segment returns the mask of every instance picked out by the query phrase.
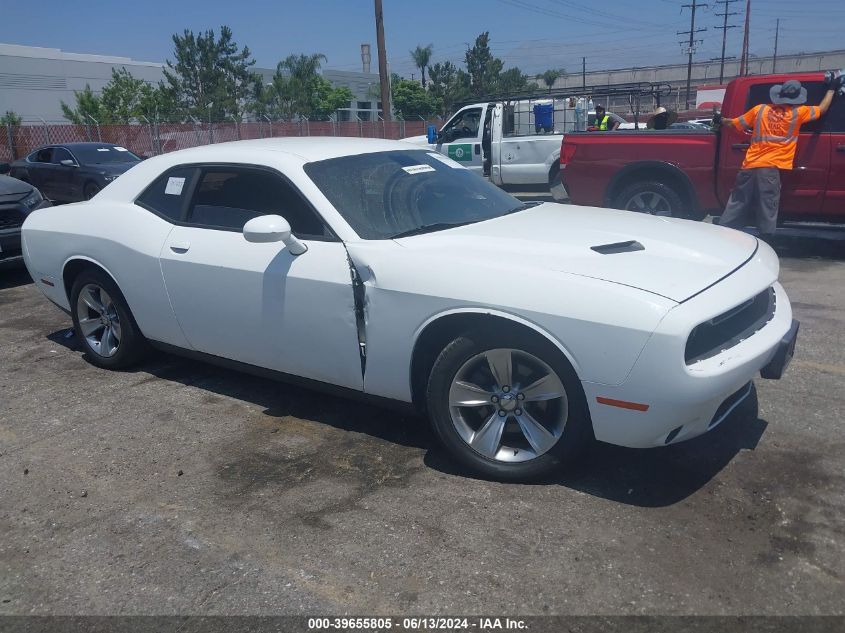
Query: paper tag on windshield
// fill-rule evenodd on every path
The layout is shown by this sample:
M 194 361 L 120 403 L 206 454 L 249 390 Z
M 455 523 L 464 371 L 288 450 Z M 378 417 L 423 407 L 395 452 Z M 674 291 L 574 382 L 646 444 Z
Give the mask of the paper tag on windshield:
M 436 171 L 432 166 L 425 164 L 417 165 L 402 167 L 403 171 L 409 174 L 415 174 L 427 172 L 432 172 Z
M 181 195 L 185 181 L 185 177 L 169 177 L 167 183 L 165 190 L 165 194 L 174 195 Z
M 461 165 L 449 158 L 437 153 L 427 153 L 428 156 L 450 167 L 458 169 L 464 168 Z
M 97 148 L 97 151 L 100 152 L 106 152 L 110 151 L 109 148 Z
M 114 148 L 116 151 L 123 152 L 128 152 L 129 150 L 123 147 L 119 146 L 115 146 Z

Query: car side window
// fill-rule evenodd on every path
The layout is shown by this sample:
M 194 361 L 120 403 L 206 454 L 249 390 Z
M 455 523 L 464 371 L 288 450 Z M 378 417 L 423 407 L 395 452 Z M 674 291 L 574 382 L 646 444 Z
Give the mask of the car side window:
M 189 224 L 209 228 L 241 231 L 246 222 L 258 216 L 274 214 L 284 217 L 290 225 L 293 233 L 301 237 L 324 238 L 330 235 L 322 220 L 293 186 L 277 175 L 267 170 L 221 166 L 204 168 L 196 189 L 187 218 Z
M 192 188 L 198 169 L 191 167 L 179 167 L 167 171 L 152 183 L 136 200 L 136 204 L 170 221 L 177 222 L 182 219 L 184 210 Z
M 760 104 L 767 104 L 771 103 L 770 96 L 770 89 L 778 82 L 770 82 L 766 83 L 755 84 L 750 87 L 745 112 Z M 802 86 L 807 89 L 807 97 L 806 106 L 819 105 L 827 89 L 821 81 L 816 82 L 802 82 Z M 819 120 L 809 122 L 801 126 L 800 133 L 812 133 L 822 131 L 825 116 Z
M 66 160 L 73 160 L 73 157 L 67 149 L 57 147 L 53 149 L 51 160 L 52 163 L 57 164 L 61 164 L 61 161 Z
M 43 148 L 38 150 L 29 156 L 29 160 L 32 162 L 43 163 L 50 163 L 52 158 L 53 148 Z
M 473 108 L 465 111 L 460 114 L 449 123 L 443 130 L 444 135 L 451 132 L 452 139 L 465 138 L 477 138 L 481 117 L 482 108 Z

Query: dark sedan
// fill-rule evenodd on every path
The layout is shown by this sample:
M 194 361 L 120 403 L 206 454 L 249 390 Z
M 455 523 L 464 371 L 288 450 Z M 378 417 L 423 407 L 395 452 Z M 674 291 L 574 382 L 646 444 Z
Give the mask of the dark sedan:
M 84 142 L 45 146 L 34 151 L 25 158 L 11 164 L 11 175 L 37 187 L 45 197 L 53 201 L 70 202 L 90 199 L 110 182 L 142 160 L 126 148 L 117 145 L 102 143 Z
M 35 209 L 50 205 L 32 185 L 4 175 L 0 175 L 0 264 L 21 258 L 21 227 L 26 216 Z M 8 165 L 0 162 L 0 174 L 8 170 Z

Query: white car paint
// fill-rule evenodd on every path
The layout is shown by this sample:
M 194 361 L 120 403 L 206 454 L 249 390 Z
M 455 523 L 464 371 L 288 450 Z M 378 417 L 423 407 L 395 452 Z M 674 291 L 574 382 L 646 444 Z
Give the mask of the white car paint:
M 703 433 L 723 400 L 752 379 L 770 360 L 792 321 L 790 304 L 777 280 L 779 267 L 774 251 L 751 236 L 717 226 L 604 209 L 546 204 L 500 218 L 427 234 L 397 239 L 362 240 L 303 170 L 310 161 L 391 150 L 424 150 L 402 142 L 333 138 L 289 138 L 224 143 L 176 152 L 144 161 L 85 203 L 38 210 L 30 215 L 23 226 L 24 260 L 39 289 L 62 309 L 71 309 L 62 275 L 68 262 L 82 258 L 98 263 L 119 285 L 145 337 L 157 341 L 405 402 L 413 401 L 411 366 L 416 343 L 425 328 L 445 316 L 458 313 L 493 315 L 536 331 L 569 359 L 584 389 L 596 437 L 612 443 L 636 447 L 662 445 L 671 429 L 685 425 L 675 442 Z M 170 167 L 190 163 L 229 163 L 266 166 L 282 172 L 311 202 L 339 238 L 335 241 L 303 240 L 308 251 L 294 257 L 282 243 L 250 243 L 239 233 L 174 225 L 132 203 L 151 181 Z M 686 341 L 694 327 L 737 306 L 771 286 L 778 298 L 773 319 L 746 340 L 704 361 L 688 365 L 683 361 Z M 365 298 L 366 370 L 362 372 L 348 256 L 363 281 Z M 632 240 L 644 246 L 642 251 L 605 255 L 592 250 L 591 246 Z M 648 404 L 645 412 L 600 403 L 599 398 Z

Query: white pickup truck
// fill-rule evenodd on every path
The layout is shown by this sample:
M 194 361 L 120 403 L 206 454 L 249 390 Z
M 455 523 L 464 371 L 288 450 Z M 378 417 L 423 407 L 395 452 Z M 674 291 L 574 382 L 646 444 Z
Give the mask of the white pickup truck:
M 465 106 L 457 111 L 439 131 L 430 125 L 428 135 L 402 139 L 408 142 L 426 146 L 462 164 L 500 186 L 517 185 L 536 185 L 550 188 L 554 193 L 556 188 L 561 187 L 559 161 L 563 133 L 578 128 L 578 118 L 583 110 L 583 125 L 586 125 L 586 107 L 579 108 L 577 117 L 574 99 L 547 99 L 532 101 L 480 103 Z M 534 105 L 553 106 L 545 120 L 535 115 Z

